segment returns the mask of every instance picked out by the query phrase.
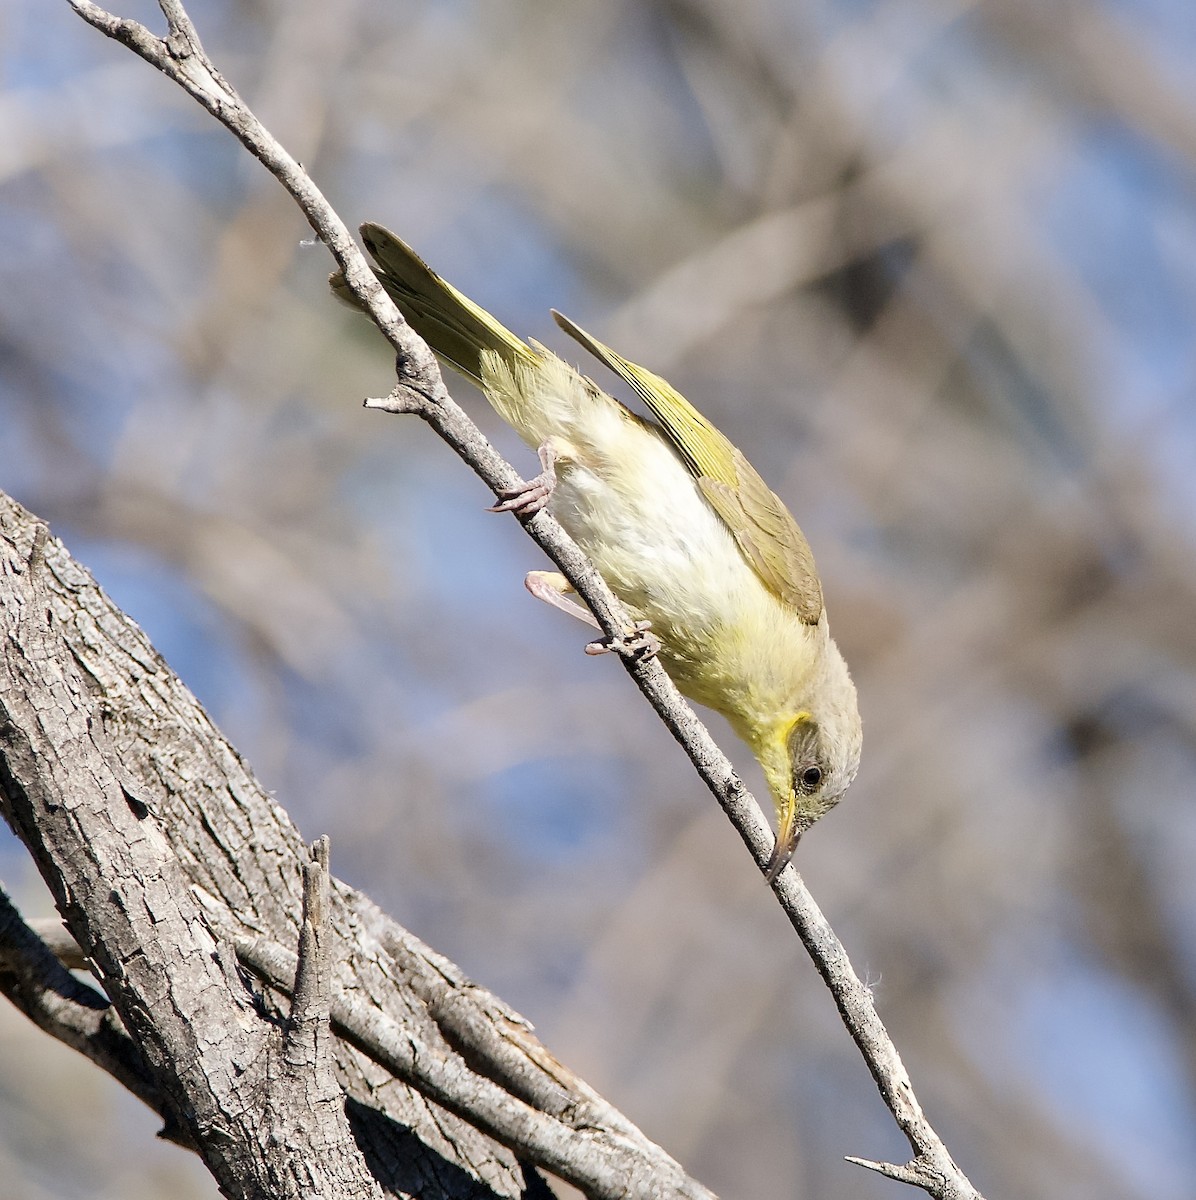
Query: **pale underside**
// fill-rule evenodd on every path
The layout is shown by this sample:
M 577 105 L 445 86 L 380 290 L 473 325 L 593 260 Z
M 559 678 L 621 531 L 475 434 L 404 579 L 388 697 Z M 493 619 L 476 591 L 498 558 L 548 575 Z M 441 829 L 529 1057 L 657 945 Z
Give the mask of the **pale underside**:
M 801 623 L 763 583 L 669 441 L 655 425 L 634 416 L 555 356 L 544 352 L 534 366 L 512 368 L 495 354 L 483 356 L 483 385 L 496 408 L 532 447 L 550 442 L 556 454 L 557 485 L 549 509 L 592 558 L 604 578 L 637 618 L 648 621 L 662 645 L 661 660 L 679 687 L 693 699 L 726 714 L 738 727 L 757 713 L 791 711 L 799 703 L 825 627 Z

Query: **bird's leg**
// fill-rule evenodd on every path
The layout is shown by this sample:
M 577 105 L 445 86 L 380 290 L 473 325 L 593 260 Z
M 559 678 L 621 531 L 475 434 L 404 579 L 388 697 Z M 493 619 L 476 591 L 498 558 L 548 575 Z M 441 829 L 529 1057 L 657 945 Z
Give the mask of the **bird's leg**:
M 555 572 L 532 571 L 525 578 L 525 587 L 535 597 L 596 628 L 601 628 L 596 618 L 586 607 L 573 597 L 573 589 L 563 575 Z
M 542 510 L 548 503 L 557 482 L 555 468 L 558 452 L 551 439 L 545 441 L 539 448 L 537 453 L 542 468 L 541 473 L 529 480 L 521 482 L 513 487 L 501 489 L 499 493 L 500 501 L 487 510 L 494 513 L 513 512 L 521 516 L 528 517 Z
M 573 597 L 573 588 L 563 576 L 555 572 L 534 571 L 525 577 L 525 587 L 535 597 L 597 628 L 599 624 L 591 612 Z M 651 657 L 659 652 L 660 642 L 650 631 L 650 622 L 640 621 L 618 638 L 603 637 L 587 644 L 585 650 L 587 654 L 596 655 L 612 652 L 631 658 Z

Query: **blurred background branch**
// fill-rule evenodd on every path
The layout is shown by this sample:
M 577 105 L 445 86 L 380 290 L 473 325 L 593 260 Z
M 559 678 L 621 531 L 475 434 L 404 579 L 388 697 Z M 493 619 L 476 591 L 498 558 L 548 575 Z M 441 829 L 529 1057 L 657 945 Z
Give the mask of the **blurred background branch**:
M 386 221 L 518 332 L 548 337 L 550 303 L 673 380 L 738 442 L 799 515 L 817 553 L 836 632 L 861 686 L 868 750 L 851 798 L 804 843 L 801 868 L 873 984 L 929 1110 L 989 1195 L 1187 1198 L 1196 1164 L 1193 1037 L 1196 646 L 1191 462 L 1196 461 L 1193 15 L 1180 0 L 1040 6 L 1008 0 L 587 4 L 331 1 L 279 5 L 215 0 L 203 13 L 206 43 L 259 114 L 322 180 L 342 212 Z M 655 722 L 644 721 L 615 665 L 586 661 L 570 623 L 536 610 L 517 583 L 532 562 L 519 531 L 481 513 L 487 496 L 420 432 L 361 414 L 356 401 L 388 385 L 389 363 L 364 326 L 326 307 L 325 259 L 291 209 L 201 114 L 113 46 L 105 56 L 66 8 L 18 0 L 0 13 L 0 465 L 7 487 L 53 523 L 145 627 L 310 833 L 331 832 L 342 872 L 534 1019 L 546 1040 L 717 1192 L 880 1197 L 897 1186 L 833 1163 L 838 1154 L 901 1155 L 867 1078 L 747 862 Z M 143 1153 L 152 1124 L 17 1026 L 0 1024 L 0 1173 L 28 1197 L 212 1195 L 170 1146 Z M 26 912 L 50 911 L 20 852 L 0 845 L 0 866 Z M 472 410 L 518 465 L 516 444 L 478 403 Z M 80 1122 L 61 1114 L 62 1095 L 78 1097 Z

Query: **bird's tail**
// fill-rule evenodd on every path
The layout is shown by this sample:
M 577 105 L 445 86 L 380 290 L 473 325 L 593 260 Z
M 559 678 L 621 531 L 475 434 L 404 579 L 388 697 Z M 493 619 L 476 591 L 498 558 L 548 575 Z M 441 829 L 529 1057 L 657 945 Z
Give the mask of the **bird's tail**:
M 537 361 L 533 350 L 484 310 L 435 273 L 406 243 L 385 227 L 368 222 L 360 228 L 363 243 L 374 260 L 376 276 L 411 325 L 442 361 L 482 387 L 482 352 L 493 351 L 510 366 Z M 358 306 L 339 271 L 330 276 L 330 285 L 336 297 L 353 306 Z

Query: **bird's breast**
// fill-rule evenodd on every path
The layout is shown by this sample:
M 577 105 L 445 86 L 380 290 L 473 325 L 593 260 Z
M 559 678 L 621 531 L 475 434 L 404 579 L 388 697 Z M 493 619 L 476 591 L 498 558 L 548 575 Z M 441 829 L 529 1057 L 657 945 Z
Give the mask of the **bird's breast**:
M 661 661 L 683 693 L 737 720 L 758 703 L 768 707 L 790 693 L 809 665 L 809 639 L 797 618 L 768 591 L 744 558 L 729 531 L 702 495 L 694 478 L 659 432 L 652 427 L 624 419 L 614 436 L 608 428 L 603 442 L 572 437 L 569 456 L 558 465 L 558 485 L 552 500 L 552 512 L 589 555 L 608 584 L 638 619 L 648 620 L 661 643 Z

